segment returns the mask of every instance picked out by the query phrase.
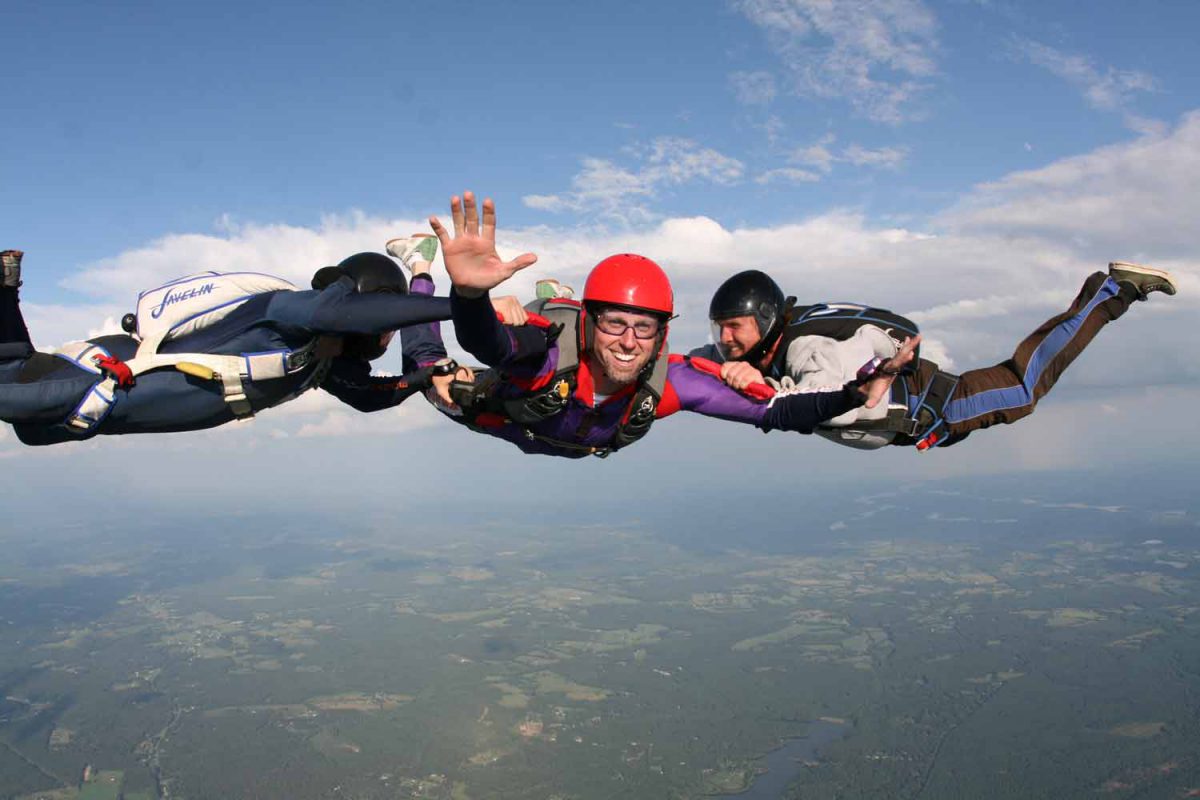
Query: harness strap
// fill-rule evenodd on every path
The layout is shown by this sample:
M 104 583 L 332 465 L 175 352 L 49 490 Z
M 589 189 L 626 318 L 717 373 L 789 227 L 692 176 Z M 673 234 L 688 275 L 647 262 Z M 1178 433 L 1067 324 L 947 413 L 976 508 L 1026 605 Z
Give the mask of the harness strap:
M 93 360 L 96 366 L 115 381 L 118 388 L 127 389 L 134 385 L 134 376 L 132 371 L 126 363 L 109 354 L 105 356 L 95 356 Z
M 221 355 L 201 353 L 160 354 L 155 352 L 143 353 L 149 343 L 145 341 L 128 365 L 134 376 L 157 369 L 173 368 L 202 379 L 220 380 L 224 397 L 236 417 L 244 419 L 254 415 L 245 391 L 244 382 L 275 379 L 303 370 L 311 364 L 316 345 L 316 338 L 301 348 L 236 355 Z M 322 381 L 328 370 L 328 362 L 319 366 L 301 388 L 287 399 L 316 385 L 318 376 Z
M 946 372 L 937 367 L 923 393 L 916 400 L 911 410 L 912 415 L 920 425 L 913 437 L 920 435 L 921 439 L 916 443 L 917 449 L 923 451 L 932 447 L 945 438 L 941 434 L 940 429 L 945 425 L 944 410 L 960 380 L 960 376 Z
M 69 414 L 64 423 L 68 428 L 84 433 L 91 431 L 107 417 L 115 403 L 115 395 L 116 381 L 110 377 L 98 382 L 87 391 L 74 410 Z
M 138 376 L 157 369 L 175 369 L 203 380 L 220 381 L 223 396 L 236 418 L 249 418 L 254 413 L 245 391 L 244 381 L 267 380 L 296 373 L 311 366 L 316 346 L 316 339 L 297 349 L 235 355 L 219 355 L 202 353 L 158 354 L 146 347 L 153 342 L 143 342 L 134 358 L 124 362 L 104 348 L 91 342 L 73 342 L 63 346 L 55 355 L 101 378 L 84 396 L 63 423 L 71 429 L 83 432 L 91 431 L 108 415 L 115 403 L 117 389 L 128 390 L 134 386 Z M 331 365 L 331 359 L 323 359 L 304 383 L 284 400 L 289 400 L 323 381 Z

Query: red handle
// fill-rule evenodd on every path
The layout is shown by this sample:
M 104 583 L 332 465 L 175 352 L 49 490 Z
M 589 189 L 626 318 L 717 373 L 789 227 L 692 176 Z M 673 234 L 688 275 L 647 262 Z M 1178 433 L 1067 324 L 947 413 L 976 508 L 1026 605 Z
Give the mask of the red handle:
M 764 383 L 751 383 L 740 392 L 755 399 L 768 400 L 775 396 L 775 390 Z M 690 357 L 690 364 L 700 371 L 720 379 L 721 367 L 716 362 L 700 357 Z
M 548 319 L 536 313 L 528 312 L 526 324 L 541 328 L 549 328 L 551 324 Z M 501 313 L 497 311 L 496 316 L 501 323 L 506 323 L 506 321 Z

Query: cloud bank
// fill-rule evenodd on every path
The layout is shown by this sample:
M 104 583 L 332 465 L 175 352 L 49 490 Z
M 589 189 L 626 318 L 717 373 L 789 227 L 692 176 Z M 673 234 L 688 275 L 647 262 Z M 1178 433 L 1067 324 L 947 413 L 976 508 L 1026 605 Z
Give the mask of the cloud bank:
M 883 224 L 854 210 L 836 209 L 773 226 L 730 226 L 708 217 L 668 218 L 615 231 L 583 226 L 504 228 L 502 207 L 499 245 L 506 258 L 529 249 L 541 255 L 538 263 L 513 279 L 506 290 L 528 298 L 537 279 L 550 276 L 580 288 L 587 270 L 602 257 L 619 251 L 642 252 L 663 263 L 673 278 L 681 318 L 671 327 L 674 350 L 685 350 L 707 340 L 706 308 L 712 291 L 729 274 L 752 265 L 767 271 L 801 301 L 856 300 L 890 308 L 916 318 L 927 335 L 926 355 L 959 370 L 1006 359 L 1017 342 L 1038 323 L 1065 307 L 1086 275 L 1114 259 L 1142 261 L 1173 269 L 1181 284 L 1180 296 L 1138 305 L 1093 345 L 1054 393 L 1066 410 L 1072 390 L 1095 395 L 1076 400 L 1071 414 L 1037 413 L 1065 426 L 1054 434 L 1038 419 L 991 438 L 995 452 L 1028 447 L 1010 463 L 1027 468 L 1048 468 L 1071 460 L 1070 433 L 1089 423 L 1108 427 L 1138 409 L 1137 392 L 1170 385 L 1174 394 L 1145 400 L 1156 409 L 1191 400 L 1200 380 L 1200 359 L 1187 344 L 1200 302 L 1200 246 L 1192 233 L 1199 203 L 1193 187 L 1200 181 L 1200 113 L 1190 113 L 1171 128 L 983 184 L 929 219 L 900 226 Z M 41 346 L 91 334 L 129 308 L 138 290 L 201 268 L 250 268 L 280 274 L 303 286 L 313 270 L 359 250 L 381 250 L 386 239 L 425 227 L 422 220 L 380 218 L 355 213 L 328 217 L 315 227 L 247 223 L 214 233 L 167 236 L 93 264 L 64 282 L 93 298 L 81 306 L 28 306 L 30 327 Z M 245 442 L 325 436 L 342 448 L 385 432 L 410 432 L 433 425 L 448 426 L 416 398 L 396 412 L 357 415 L 317 392 L 230 431 Z M 663 160 L 656 181 L 682 180 L 703 168 L 677 154 L 696 151 L 666 142 L 647 156 Z M 207 447 L 211 436 L 164 436 L 170 447 Z M 0 439 L 0 453 L 19 447 L 11 437 Z

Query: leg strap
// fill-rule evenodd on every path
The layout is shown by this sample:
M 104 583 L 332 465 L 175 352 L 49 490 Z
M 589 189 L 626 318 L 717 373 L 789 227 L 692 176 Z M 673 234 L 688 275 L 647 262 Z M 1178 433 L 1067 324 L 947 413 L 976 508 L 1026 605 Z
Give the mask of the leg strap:
M 931 376 L 925 390 L 915 402 L 912 415 L 918 424 L 914 437 L 920 437 L 916 444 L 918 450 L 923 451 L 935 446 L 946 438 L 940 429 L 945 426 L 944 409 L 951 398 L 960 380 L 960 376 L 943 371 L 939 368 Z

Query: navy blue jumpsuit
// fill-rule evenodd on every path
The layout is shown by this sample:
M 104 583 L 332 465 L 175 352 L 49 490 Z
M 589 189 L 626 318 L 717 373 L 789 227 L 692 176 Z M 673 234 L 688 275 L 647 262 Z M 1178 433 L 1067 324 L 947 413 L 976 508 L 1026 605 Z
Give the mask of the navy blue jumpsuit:
M 62 358 L 35 352 L 20 313 L 16 289 L 0 287 L 0 419 L 13 425 L 20 441 L 33 446 L 73 441 L 101 434 L 149 433 L 198 430 L 223 424 L 235 418 L 218 382 L 196 378 L 170 368 L 138 375 L 135 387 L 117 391 L 114 407 L 99 425 L 83 434 L 69 429 L 63 424 L 99 377 Z M 207 329 L 162 344 L 159 353 L 201 353 L 235 355 L 302 348 L 319 335 L 379 335 L 408 326 L 450 318 L 448 299 L 383 293 L 359 295 L 346 277 L 319 291 L 281 291 L 259 294 Z M 391 407 L 428 385 L 427 376 L 373 377 L 367 360 L 340 355 L 333 359 L 319 387 L 360 411 L 372 411 Z M 314 359 L 308 366 L 284 377 L 243 383 L 248 400 L 255 413 L 288 399 L 311 382 L 318 365 Z M 130 336 L 118 335 L 91 339 L 121 360 L 132 359 L 139 343 Z

